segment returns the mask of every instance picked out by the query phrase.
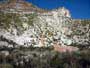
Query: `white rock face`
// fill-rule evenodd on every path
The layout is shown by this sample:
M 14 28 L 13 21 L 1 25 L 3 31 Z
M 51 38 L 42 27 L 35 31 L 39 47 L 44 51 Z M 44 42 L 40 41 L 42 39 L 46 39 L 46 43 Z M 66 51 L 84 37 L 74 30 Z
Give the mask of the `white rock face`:
M 33 25 L 32 27 L 27 24 L 26 22 L 29 20 L 28 17 L 24 16 L 21 18 L 23 24 L 22 24 L 25 29 L 26 29 L 22 34 L 18 36 L 17 34 L 18 30 L 14 28 L 13 30 L 12 28 L 12 34 L 10 30 L 10 32 L 5 32 L 2 34 L 0 32 L 0 36 L 1 35 L 3 35 L 6 39 L 11 40 L 17 44 L 21 46 L 27 47 L 32 46 L 37 47 L 41 47 L 44 43 L 45 46 L 49 46 L 53 45 L 54 40 L 56 40 L 62 45 L 71 45 L 73 43 L 73 39 L 75 42 L 75 39 L 78 44 L 78 41 L 76 40 L 79 40 L 76 35 L 76 37 L 73 36 L 73 38 L 67 36 L 67 35 L 71 36 L 72 32 L 72 21 L 71 16 L 69 12 L 69 10 L 68 10 L 63 7 L 64 8 L 60 8 L 56 10 L 48 11 L 50 12 L 41 13 L 37 13 L 37 18 L 33 21 Z M 42 34 L 44 37 L 44 38 L 42 41 L 41 36 Z M 43 41 L 43 44 L 42 43 Z
M 67 10 L 67 9 L 63 7 L 57 10 L 58 11 L 58 15 L 61 16 L 69 17 L 70 19 L 71 16 L 69 10 Z

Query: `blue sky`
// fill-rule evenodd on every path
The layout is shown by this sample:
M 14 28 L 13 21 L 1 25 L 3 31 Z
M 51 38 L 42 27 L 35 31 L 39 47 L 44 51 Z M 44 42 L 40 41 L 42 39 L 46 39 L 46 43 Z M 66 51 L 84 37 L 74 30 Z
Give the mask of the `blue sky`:
M 79 19 L 90 19 L 90 0 L 27 0 L 27 1 L 32 3 L 37 6 L 41 8 L 48 9 L 54 9 L 59 7 L 63 7 L 63 6 L 68 9 L 70 10 L 72 17 L 72 18 Z

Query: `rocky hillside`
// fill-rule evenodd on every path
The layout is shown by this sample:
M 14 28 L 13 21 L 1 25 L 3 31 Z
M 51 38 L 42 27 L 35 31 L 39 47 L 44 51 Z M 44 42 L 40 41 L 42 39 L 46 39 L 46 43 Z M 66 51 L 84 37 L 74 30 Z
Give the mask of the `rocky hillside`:
M 16 2 L 18 0 L 13 0 L 15 1 L 10 1 L 10 3 L 6 3 L 0 7 L 1 11 L 0 12 L 0 46 L 4 46 L 13 47 L 15 44 L 15 47 L 19 46 L 30 47 L 28 46 L 41 47 L 42 45 L 45 46 L 51 46 L 56 42 L 60 45 L 64 46 L 67 45 L 78 45 L 83 46 L 90 45 L 90 21 L 88 20 L 78 20 L 72 19 L 69 10 L 68 10 L 65 8 L 64 7 L 52 10 L 53 11 L 47 11 L 41 10 L 35 7 L 32 6 L 34 5 L 24 2 L 23 0 Z M 26 11 L 27 10 L 29 11 Z
M 36 6 L 30 3 L 26 2 L 25 0 L 5 0 L 5 2 L 0 4 L 0 11 L 7 12 L 9 13 L 12 12 L 12 13 L 31 13 L 31 12 L 40 12 L 41 14 L 42 12 L 47 12 L 45 10 L 39 8 Z M 3 0 L 4 1 L 4 0 Z

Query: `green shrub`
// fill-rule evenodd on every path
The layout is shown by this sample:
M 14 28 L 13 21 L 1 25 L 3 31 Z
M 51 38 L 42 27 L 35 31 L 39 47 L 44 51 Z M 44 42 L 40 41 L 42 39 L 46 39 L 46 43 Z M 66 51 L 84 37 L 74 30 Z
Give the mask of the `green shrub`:
M 14 67 L 10 64 L 0 64 L 0 68 L 12 68 Z

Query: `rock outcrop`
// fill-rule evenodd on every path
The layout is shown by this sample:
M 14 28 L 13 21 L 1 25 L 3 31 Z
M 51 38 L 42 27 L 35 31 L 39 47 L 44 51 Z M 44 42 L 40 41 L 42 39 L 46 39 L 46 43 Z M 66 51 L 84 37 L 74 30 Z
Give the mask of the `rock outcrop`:
M 45 13 L 43 9 L 43 12 L 39 11 L 40 10 L 35 7 L 32 7 L 32 6 L 30 3 L 29 5 L 25 2 L 21 1 L 17 3 L 16 2 L 10 2 L 8 5 L 7 3 L 8 7 L 6 6 L 3 6 L 7 9 L 4 9 L 0 8 L 1 9 L 0 18 L 0 27 L 2 32 L 0 32 L 0 36 L 4 36 L 2 37 L 8 40 L 10 40 L 17 44 L 19 46 L 29 47 L 30 46 L 41 47 L 42 45 L 47 46 L 52 46 L 56 40 L 61 46 L 68 45 L 76 44 L 79 45 L 89 45 L 90 43 L 90 21 L 86 20 L 87 21 L 77 21 L 72 19 L 70 14 L 69 10 L 68 10 L 65 8 L 64 7 L 56 9 L 56 10 L 49 11 L 45 11 Z M 12 8 L 13 7 L 13 9 L 13 10 L 18 9 L 16 10 L 21 10 L 22 12 L 13 13 L 17 11 L 12 11 L 13 12 L 9 11 L 7 12 L 8 8 L 10 11 Z M 36 9 L 32 11 L 33 10 L 28 10 L 28 15 L 26 11 L 23 11 L 27 8 L 28 9 Z M 19 4 L 20 7 L 21 5 L 21 8 L 17 7 L 18 8 L 14 8 L 14 7 L 19 6 L 16 4 Z M 13 3 L 14 3 L 13 6 L 12 7 L 10 6 Z M 16 1 L 18 0 L 14 0 Z M 29 7 L 30 5 L 31 7 Z M 2 12 L 3 11 L 5 12 Z M 78 23 L 79 22 L 81 23 Z M 88 23 L 85 23 L 86 22 Z

